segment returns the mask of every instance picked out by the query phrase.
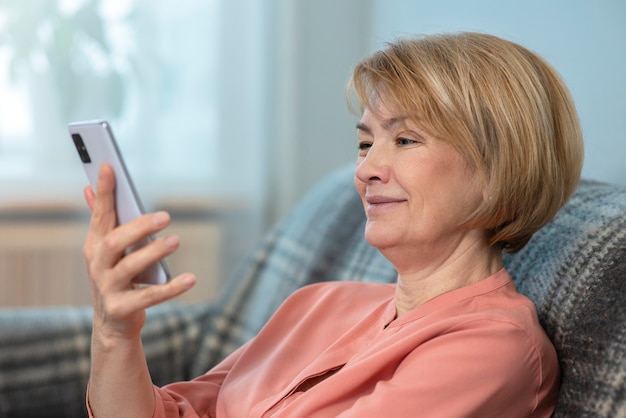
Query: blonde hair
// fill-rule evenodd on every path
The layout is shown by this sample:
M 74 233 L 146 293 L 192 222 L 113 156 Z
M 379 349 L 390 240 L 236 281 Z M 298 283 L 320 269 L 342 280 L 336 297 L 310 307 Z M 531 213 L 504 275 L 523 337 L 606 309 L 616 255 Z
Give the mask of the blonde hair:
M 466 221 L 469 226 L 487 229 L 490 245 L 500 244 L 508 252 L 517 252 L 529 241 L 533 234 L 553 218 L 574 191 L 579 181 L 583 157 L 582 135 L 575 107 L 567 88 L 556 71 L 538 55 L 515 43 L 487 34 L 463 32 L 451 34 L 432 35 L 396 41 L 362 61 L 355 67 L 348 89 L 348 94 L 355 90 L 362 111 L 366 108 L 375 109 L 377 100 L 384 99 L 386 105 L 400 109 L 417 122 L 424 122 L 434 130 L 438 138 L 449 143 L 462 153 L 468 163 L 486 178 L 485 196 L 481 204 Z

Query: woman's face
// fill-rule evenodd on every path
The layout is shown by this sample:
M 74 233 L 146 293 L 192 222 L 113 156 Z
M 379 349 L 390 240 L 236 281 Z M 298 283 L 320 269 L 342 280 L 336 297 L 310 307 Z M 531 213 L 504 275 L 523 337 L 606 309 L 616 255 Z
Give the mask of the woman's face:
M 400 113 L 392 111 L 380 103 L 375 111 L 366 110 L 357 126 L 358 134 L 359 154 L 355 176 L 355 184 L 362 199 L 367 217 L 365 234 L 367 241 L 387 255 L 386 250 L 405 249 L 412 255 L 426 255 L 433 251 L 449 253 L 461 244 L 463 240 L 476 239 L 476 230 L 471 234 L 461 224 L 482 200 L 481 182 L 475 171 L 469 168 L 461 154 L 446 142 L 437 139 L 418 124 Z

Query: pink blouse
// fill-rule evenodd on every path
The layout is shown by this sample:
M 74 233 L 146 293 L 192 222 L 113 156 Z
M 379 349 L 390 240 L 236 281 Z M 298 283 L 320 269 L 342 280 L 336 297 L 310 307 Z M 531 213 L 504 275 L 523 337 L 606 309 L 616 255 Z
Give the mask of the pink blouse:
M 554 348 L 539 324 L 533 302 L 518 293 L 506 270 L 502 270 L 476 284 L 445 293 L 395 320 L 394 285 L 353 282 L 330 282 L 311 285 L 299 290 L 287 299 L 256 337 L 204 375 L 190 382 L 182 382 L 155 389 L 156 403 L 155 417 L 447 417 L 549 417 L 556 402 L 559 378 L 558 362 Z

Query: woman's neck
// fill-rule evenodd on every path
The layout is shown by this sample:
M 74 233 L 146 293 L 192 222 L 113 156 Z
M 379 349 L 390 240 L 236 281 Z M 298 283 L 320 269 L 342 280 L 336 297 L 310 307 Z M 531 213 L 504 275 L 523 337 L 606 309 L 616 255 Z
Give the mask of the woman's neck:
M 496 247 L 491 247 L 476 242 L 465 249 L 459 248 L 448 256 L 435 262 L 423 263 L 414 263 L 411 268 L 405 267 L 399 270 L 395 299 L 398 317 L 420 305 L 440 295 L 465 286 L 473 284 L 496 273 L 503 267 L 501 250 Z

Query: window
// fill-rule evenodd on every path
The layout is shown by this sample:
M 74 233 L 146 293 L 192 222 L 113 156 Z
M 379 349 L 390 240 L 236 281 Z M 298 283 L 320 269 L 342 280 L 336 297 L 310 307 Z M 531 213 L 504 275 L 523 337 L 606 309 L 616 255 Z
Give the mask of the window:
M 0 188 L 3 201 L 27 197 L 40 199 L 78 196 L 86 180 L 66 128 L 68 122 L 91 119 L 107 119 L 111 124 L 142 195 L 157 199 L 164 190 L 180 189 L 170 185 L 184 185 L 192 195 L 215 180 L 218 162 L 216 143 L 218 132 L 217 80 L 219 43 L 219 0 L 44 0 L 23 2 L 0 0 Z

